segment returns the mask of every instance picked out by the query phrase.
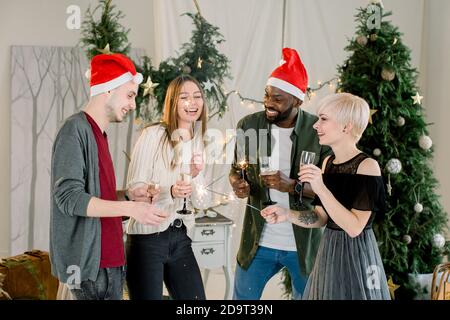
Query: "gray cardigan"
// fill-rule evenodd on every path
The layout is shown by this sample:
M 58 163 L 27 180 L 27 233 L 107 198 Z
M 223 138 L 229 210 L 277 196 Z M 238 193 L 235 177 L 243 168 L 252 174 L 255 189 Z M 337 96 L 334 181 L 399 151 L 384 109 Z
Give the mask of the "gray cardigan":
M 51 206 L 50 229 L 50 257 L 53 275 L 57 277 L 61 282 L 73 285 L 89 279 L 95 281 L 99 270 L 101 253 L 101 224 L 99 218 L 87 217 L 87 206 L 92 196 L 100 197 L 100 189 L 97 144 L 91 127 L 84 113 L 80 112 L 68 118 L 58 133 L 53 145 L 51 169 Z

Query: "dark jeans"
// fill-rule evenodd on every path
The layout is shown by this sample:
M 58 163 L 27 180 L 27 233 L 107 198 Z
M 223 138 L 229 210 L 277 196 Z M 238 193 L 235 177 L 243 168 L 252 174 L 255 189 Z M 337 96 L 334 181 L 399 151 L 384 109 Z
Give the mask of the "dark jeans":
M 129 294 L 131 300 L 161 300 L 163 297 L 163 281 L 172 299 L 179 300 L 206 300 L 205 294 L 200 271 L 191 246 L 191 240 L 186 233 L 186 228 L 183 224 L 181 227 L 170 226 L 166 231 L 147 235 L 128 235 L 127 242 L 127 269 L 126 278 Z
M 70 290 L 75 300 L 123 300 L 123 292 L 124 274 L 123 267 L 116 267 L 114 268 L 100 268 L 96 281 L 89 280 L 81 282 L 79 289 L 72 289 Z

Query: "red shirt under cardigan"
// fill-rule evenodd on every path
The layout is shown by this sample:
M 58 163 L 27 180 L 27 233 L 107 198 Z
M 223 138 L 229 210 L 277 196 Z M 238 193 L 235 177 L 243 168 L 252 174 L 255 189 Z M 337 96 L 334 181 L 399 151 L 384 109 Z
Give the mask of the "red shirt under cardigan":
M 101 253 L 100 268 L 111 268 L 125 265 L 123 238 L 122 217 L 107 217 L 105 218 L 100 218 L 101 222 Z M 116 190 L 116 183 L 113 162 L 109 150 L 107 136 L 106 132 L 103 133 L 92 117 L 85 113 L 87 119 L 90 125 L 94 134 L 98 149 L 98 159 L 101 199 L 117 201 Z

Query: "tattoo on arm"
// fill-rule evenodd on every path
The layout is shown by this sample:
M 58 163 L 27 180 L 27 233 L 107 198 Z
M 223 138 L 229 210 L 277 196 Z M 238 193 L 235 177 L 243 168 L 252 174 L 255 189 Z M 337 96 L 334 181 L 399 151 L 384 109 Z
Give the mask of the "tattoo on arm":
M 306 225 L 311 225 L 317 222 L 319 219 L 318 215 L 313 211 L 300 211 L 299 213 L 298 220 L 302 223 Z

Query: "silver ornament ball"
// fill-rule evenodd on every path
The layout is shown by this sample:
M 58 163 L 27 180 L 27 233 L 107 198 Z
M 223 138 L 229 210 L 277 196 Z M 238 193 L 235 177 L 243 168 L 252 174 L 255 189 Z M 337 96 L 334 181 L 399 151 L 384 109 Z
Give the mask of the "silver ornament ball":
M 381 150 L 378 148 L 377 148 L 373 150 L 373 155 L 377 157 L 379 157 L 381 154 Z
M 190 74 L 192 70 L 191 69 L 188 65 L 186 65 L 182 67 L 182 72 L 186 74 Z
M 357 43 L 362 46 L 366 46 L 368 42 L 368 38 L 366 36 L 362 35 L 361 35 L 356 38 Z
M 412 239 L 410 235 L 404 235 L 403 238 L 403 242 L 407 244 L 408 246 L 412 241 Z
M 421 213 L 423 210 L 423 205 L 420 203 L 416 203 L 414 206 L 414 211 L 417 213 Z
M 446 241 L 443 235 L 438 233 L 434 235 L 432 240 L 433 244 L 436 248 L 443 248 L 445 244 Z
M 405 119 L 401 116 L 399 116 L 397 120 L 397 124 L 400 128 L 401 127 L 405 125 Z
M 395 71 L 394 71 L 391 69 L 383 68 L 381 75 L 382 79 L 388 81 L 392 81 L 395 77 Z
M 423 135 L 419 138 L 419 146 L 424 150 L 429 150 L 432 146 L 432 140 L 429 136 Z
M 389 160 L 386 166 L 387 171 L 392 174 L 396 174 L 400 173 L 402 169 L 402 165 L 400 161 L 400 160 L 394 158 Z

